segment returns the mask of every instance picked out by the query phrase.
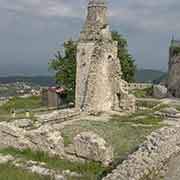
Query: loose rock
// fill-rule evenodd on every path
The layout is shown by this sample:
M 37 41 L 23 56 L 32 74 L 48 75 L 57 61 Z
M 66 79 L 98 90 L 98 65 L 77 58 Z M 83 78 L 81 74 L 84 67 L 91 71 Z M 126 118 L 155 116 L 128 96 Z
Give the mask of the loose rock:
M 28 128 L 33 126 L 33 124 L 32 120 L 28 119 L 19 119 L 14 121 L 11 123 L 17 127 L 22 128 Z
M 161 85 L 154 85 L 153 88 L 153 95 L 155 98 L 159 98 L 159 99 L 167 97 L 167 95 L 168 91 L 166 87 Z
M 89 160 L 98 161 L 96 162 L 101 162 L 105 165 L 107 165 L 111 163 L 113 159 L 113 148 L 107 144 L 107 142 L 102 138 L 92 132 L 82 132 L 74 138 L 73 143 L 74 144 L 69 145 L 69 146 L 66 150 L 66 152 L 76 156 L 82 158 Z

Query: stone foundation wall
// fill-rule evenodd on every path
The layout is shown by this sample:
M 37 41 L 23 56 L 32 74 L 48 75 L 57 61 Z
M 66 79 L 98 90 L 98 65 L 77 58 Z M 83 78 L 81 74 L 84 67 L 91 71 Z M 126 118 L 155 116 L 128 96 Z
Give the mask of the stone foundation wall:
M 154 180 L 158 177 L 162 177 L 165 176 L 167 169 L 167 165 L 171 158 L 175 156 L 179 153 L 180 153 L 180 127 L 174 127 L 170 128 L 163 128 L 154 132 L 149 136 L 148 135 L 147 139 L 144 144 L 143 144 L 139 147 L 138 151 L 128 156 L 128 159 L 125 161 L 120 165 L 110 174 L 106 177 L 102 179 L 104 180 L 146 180 L 146 179 L 150 180 Z
M 74 119 L 80 119 L 80 110 L 76 109 L 63 109 L 65 110 L 60 110 L 54 111 L 51 113 L 46 113 L 38 115 L 35 116 L 37 120 L 37 122 L 41 124 L 41 125 L 44 124 L 49 124 L 60 123 L 66 121 L 68 121 Z
M 153 87 L 153 84 L 151 83 L 128 83 L 125 87 L 129 90 L 137 90 L 135 89 L 139 90 L 143 90 L 144 89 Z

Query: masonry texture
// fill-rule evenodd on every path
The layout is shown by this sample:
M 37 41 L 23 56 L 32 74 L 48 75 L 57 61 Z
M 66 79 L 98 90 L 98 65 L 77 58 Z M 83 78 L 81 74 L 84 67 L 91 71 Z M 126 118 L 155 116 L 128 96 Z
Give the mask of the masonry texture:
M 170 177 L 172 178 L 167 178 L 167 174 L 169 174 L 169 168 L 171 168 L 171 165 L 169 167 L 169 162 L 171 163 L 172 159 L 173 158 L 177 156 L 180 152 L 180 127 L 178 126 L 176 127 L 168 127 L 162 128 L 153 133 L 147 137 L 147 139 L 139 148 L 135 153 L 129 155 L 127 160 L 126 160 L 115 169 L 112 173 L 107 175 L 108 176 L 102 179 L 105 180 L 158 180 L 163 179 L 165 178 L 168 180 L 177 180 L 177 179 Z M 177 165 L 173 171 L 177 171 Z
M 112 38 L 107 21 L 107 8 L 104 0 L 90 0 L 88 6 L 88 13 L 84 28 L 84 29 L 81 33 L 77 51 L 77 64 L 76 87 L 76 107 L 85 111 L 90 112 L 95 112 L 115 110 L 124 110 L 133 111 L 135 106 L 134 107 L 135 101 L 133 96 L 129 96 L 123 87 L 125 82 L 121 78 L 122 73 L 121 68 L 118 57 L 117 42 L 113 41 Z
M 174 40 L 172 40 L 171 43 L 170 47 L 169 64 L 168 82 L 168 88 L 169 94 L 170 94 L 175 97 L 180 97 L 180 75 L 179 77 L 180 71 L 180 41 Z

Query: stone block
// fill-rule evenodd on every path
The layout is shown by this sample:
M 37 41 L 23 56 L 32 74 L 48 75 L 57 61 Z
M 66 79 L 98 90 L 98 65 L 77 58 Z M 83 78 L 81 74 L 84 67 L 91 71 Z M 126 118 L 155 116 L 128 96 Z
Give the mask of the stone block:
M 164 98 L 168 97 L 167 96 L 168 91 L 166 87 L 161 85 L 154 85 L 153 88 L 153 96 L 156 98 L 160 98 L 158 99 Z

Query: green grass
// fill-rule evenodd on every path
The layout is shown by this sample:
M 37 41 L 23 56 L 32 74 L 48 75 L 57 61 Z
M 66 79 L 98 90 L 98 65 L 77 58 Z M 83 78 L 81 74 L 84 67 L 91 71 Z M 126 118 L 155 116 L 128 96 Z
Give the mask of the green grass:
M 160 117 L 156 117 L 152 115 L 154 114 L 142 112 L 140 113 L 141 112 L 133 114 L 130 116 L 118 116 L 116 115 L 112 116 L 112 121 L 119 121 L 119 123 L 123 123 L 121 122 L 128 123 L 139 124 L 146 125 L 150 125 L 159 127 L 161 126 L 160 123 L 164 120 Z
M 34 119 L 34 116 L 32 110 L 42 107 L 41 98 L 42 97 L 33 96 L 31 97 L 24 98 L 20 97 L 15 97 L 10 100 L 6 103 L 4 105 L 0 106 L 0 121 L 8 121 L 12 120 L 12 116 L 11 111 L 13 110 L 17 111 L 16 114 L 16 119 L 19 119 L 26 118 L 25 114 L 26 110 L 28 110 L 32 113 L 30 113 L 30 118 L 33 119 Z
M 67 180 L 98 180 L 107 172 L 123 161 L 130 153 L 134 152 L 141 143 L 143 143 L 147 135 L 148 135 L 155 130 L 163 126 L 160 123 L 163 119 L 153 116 L 153 112 L 156 110 L 148 109 L 149 110 L 137 112 L 133 114 L 126 116 L 120 116 L 116 115 L 112 116 L 108 122 L 87 120 L 81 120 L 73 122 L 71 125 L 66 125 L 62 131 L 62 135 L 64 139 L 65 146 L 67 146 L 73 142 L 73 138 L 77 135 L 82 132 L 91 131 L 97 134 L 108 142 L 113 147 L 114 151 L 114 161 L 110 167 L 103 167 L 101 164 L 93 162 L 77 163 L 79 162 L 71 162 L 67 160 L 63 160 L 58 157 L 49 157 L 47 153 L 41 152 L 34 152 L 30 149 L 21 151 L 11 148 L 0 150 L 0 153 L 6 154 L 10 154 L 16 157 L 22 158 L 26 160 L 32 160 L 36 161 L 45 162 L 49 168 L 56 169 L 60 170 L 60 171 L 69 169 L 70 170 L 77 173 L 82 174 L 82 178 L 75 178 L 71 177 Z M 165 107 L 163 105 L 157 108 Z
M 67 126 L 63 129 L 62 134 L 63 138 L 64 136 L 65 146 L 66 146 L 71 143 L 72 143 L 74 137 L 80 133 L 82 132 L 91 131 L 99 135 L 99 136 L 104 138 L 109 144 L 113 146 L 115 155 L 115 159 L 121 159 L 128 155 L 134 149 L 146 139 L 144 138 L 154 130 L 158 128 L 159 128 L 159 126 L 145 127 L 135 127 L 130 123 L 115 119 L 117 120 L 112 120 L 108 122 L 88 121 L 83 121 L 85 120 L 75 122 L 71 125 Z
M 77 121 L 72 124 L 65 127 L 62 132 L 62 135 L 64 139 L 65 146 L 67 146 L 73 142 L 73 138 L 77 135 L 82 132 L 91 131 L 97 134 L 108 142 L 108 144 L 112 145 L 112 146 L 114 150 L 114 160 L 112 164 L 112 168 L 116 167 L 118 164 L 122 163 L 123 160 L 127 159 L 128 155 L 134 152 L 138 149 L 138 146 L 144 142 L 146 137 L 152 132 L 157 129 L 158 129 L 163 126 L 162 125 L 161 123 L 163 119 L 162 119 L 158 117 L 154 117 L 152 114 L 153 110 L 146 110 L 148 111 L 138 112 L 133 114 L 129 116 L 119 116 L 115 115 L 111 117 L 111 120 L 107 122 L 91 121 L 87 121 L 83 120 Z M 104 172 L 108 172 L 108 169 L 104 171 Z
M 151 88 L 147 88 L 142 90 L 136 89 L 137 90 L 132 90 L 130 93 L 134 95 L 135 97 L 139 98 L 143 98 L 152 97 L 153 90 L 152 87 Z
M 4 149 L 0 150 L 0 153 L 5 154 L 10 154 L 14 156 L 15 157 L 22 158 L 26 160 L 32 160 L 41 162 L 45 162 L 49 168 L 60 170 L 69 170 L 82 174 L 82 178 L 78 178 L 78 180 L 95 180 L 106 168 L 101 165 L 100 163 L 90 162 L 81 163 L 75 162 L 71 162 L 67 160 L 62 160 L 58 158 L 60 157 L 49 157 L 47 153 L 41 152 L 33 152 L 33 151 L 29 149 L 20 151 L 12 148 L 7 148 L 9 149 Z M 76 180 L 75 178 L 71 179 L 68 180 Z
M 34 174 L 31 173 L 26 171 L 12 166 L 12 165 L 7 164 L 1 165 L 0 163 L 0 180 L 52 180 L 52 179 L 48 177 L 44 177 Z
M 11 110 L 15 109 L 16 110 L 27 109 L 31 109 L 29 110 L 39 108 L 42 106 L 41 101 L 41 97 L 33 96 L 31 97 L 24 98 L 20 97 L 14 97 L 2 106 L 1 105 L 0 110 L 8 113 L 12 111 Z
M 156 101 L 150 100 L 137 100 L 136 103 L 137 106 L 139 107 L 152 108 L 156 106 L 162 102 L 155 100 Z
M 149 101 L 147 102 L 142 102 L 149 108 L 145 111 L 137 112 L 128 116 L 119 116 L 115 115 L 111 117 L 110 121 L 106 122 L 101 121 L 83 120 L 75 121 L 70 125 L 66 125 L 62 131 L 62 135 L 64 139 L 65 146 L 67 146 L 73 142 L 73 138 L 77 135 L 82 132 L 91 131 L 97 134 L 108 142 L 108 144 L 112 145 L 114 150 L 114 161 L 112 166 L 107 168 L 103 167 L 101 164 L 93 162 L 80 163 L 76 162 L 71 162 L 66 160 L 62 160 L 57 157 L 49 157 L 47 153 L 39 152 L 34 152 L 30 150 L 26 150 L 20 151 L 12 148 L 1 150 L 0 149 L 0 153 L 6 154 L 10 154 L 17 157 L 22 158 L 26 160 L 31 160 L 45 162 L 49 168 L 61 170 L 70 170 L 82 174 L 82 178 L 70 178 L 67 180 L 96 180 L 113 167 L 120 163 L 127 158 L 128 154 L 134 152 L 141 143 L 143 143 L 147 135 L 154 131 L 162 126 L 160 123 L 163 119 L 153 116 L 153 113 L 166 105 L 162 105 L 155 107 L 160 103 L 153 101 Z

